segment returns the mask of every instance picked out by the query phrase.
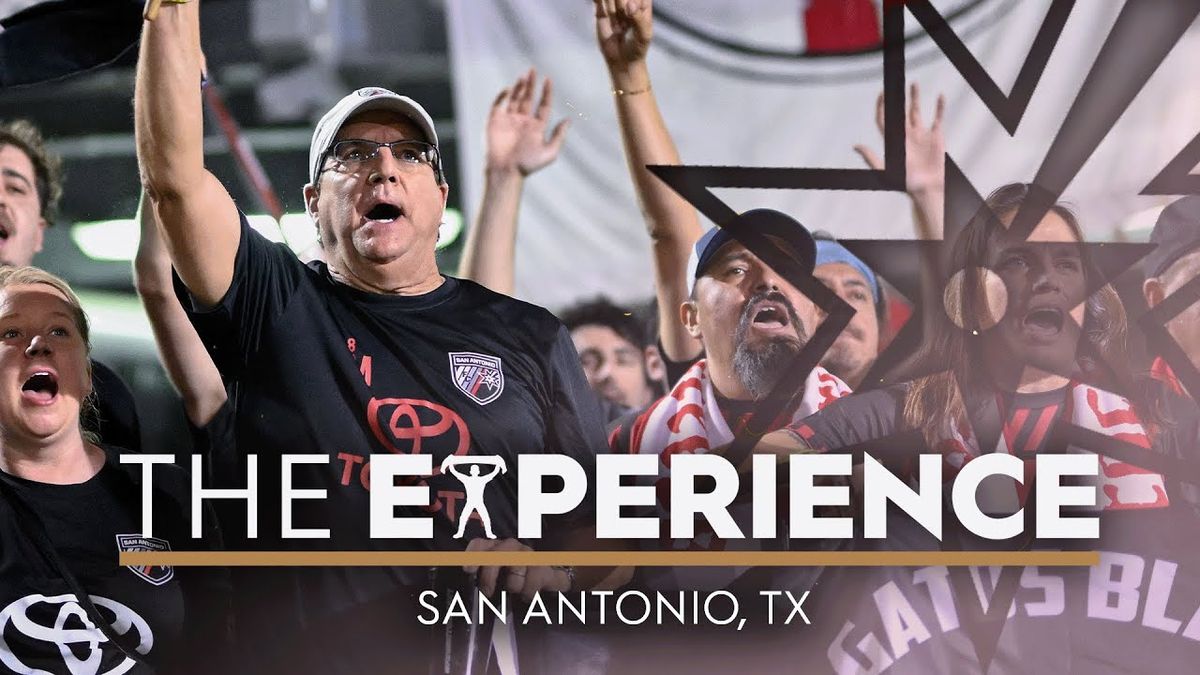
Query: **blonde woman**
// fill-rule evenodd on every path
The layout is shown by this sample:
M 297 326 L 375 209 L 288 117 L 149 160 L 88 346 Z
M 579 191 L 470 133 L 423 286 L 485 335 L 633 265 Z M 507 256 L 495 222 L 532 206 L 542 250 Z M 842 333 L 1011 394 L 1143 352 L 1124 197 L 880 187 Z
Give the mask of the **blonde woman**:
M 190 539 L 186 477 L 178 468 L 158 466 L 155 477 L 153 537 L 142 537 L 140 467 L 118 463 L 121 449 L 102 445 L 82 430 L 81 417 L 92 404 L 89 332 L 86 315 L 71 288 L 58 277 L 33 267 L 0 268 L 0 673 L 119 673 L 186 672 L 195 667 L 195 649 L 206 649 L 206 669 L 222 651 L 228 594 L 222 573 L 160 567 L 119 567 L 120 551 L 190 549 L 212 546 L 217 536 L 210 528 L 204 540 Z

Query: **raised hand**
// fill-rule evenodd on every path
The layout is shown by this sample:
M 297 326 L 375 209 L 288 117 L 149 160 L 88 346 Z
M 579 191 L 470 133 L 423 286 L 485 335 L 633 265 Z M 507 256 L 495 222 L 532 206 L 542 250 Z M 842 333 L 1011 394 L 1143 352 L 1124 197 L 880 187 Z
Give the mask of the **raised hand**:
M 652 0 L 594 0 L 596 12 L 596 27 L 597 39 L 604 58 L 610 69 L 626 67 L 634 63 L 644 61 L 652 38 Z
M 914 197 L 930 193 L 942 193 L 945 184 L 944 169 L 945 146 L 942 128 L 945 106 L 944 95 L 938 95 L 933 123 L 926 129 L 921 112 L 919 86 L 914 82 L 911 86 L 908 114 L 905 121 L 907 192 Z M 872 169 L 881 170 L 884 162 L 866 145 L 855 145 L 854 149 Z M 882 92 L 877 99 L 876 112 L 876 124 L 882 136 L 884 132 L 884 100 Z
M 562 144 L 569 124 L 566 119 L 558 123 L 547 138 L 546 133 L 552 99 L 552 83 L 549 77 L 545 79 L 537 109 L 533 110 L 533 100 L 537 82 L 536 71 L 532 68 L 511 87 L 500 92 L 493 104 L 486 126 L 486 161 L 488 170 L 515 170 L 525 177 L 555 161 Z

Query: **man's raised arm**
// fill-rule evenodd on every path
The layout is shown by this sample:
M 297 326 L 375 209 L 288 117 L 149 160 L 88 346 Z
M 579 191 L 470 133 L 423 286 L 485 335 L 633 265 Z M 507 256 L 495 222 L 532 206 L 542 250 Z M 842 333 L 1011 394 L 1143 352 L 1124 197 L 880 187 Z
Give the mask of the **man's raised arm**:
M 685 331 L 679 316 L 680 305 L 688 299 L 686 271 L 692 248 L 703 232 L 696 209 L 646 169 L 646 165 L 677 165 L 681 163 L 678 151 L 662 117 L 652 90 L 646 58 L 652 36 L 652 0 L 594 0 L 597 40 L 609 72 L 625 153 L 652 246 L 661 341 L 667 357 L 673 361 L 690 361 L 700 354 L 702 345 Z
M 135 100 L 135 119 L 137 150 L 142 180 L 163 229 L 164 240 L 178 273 L 193 295 L 205 305 L 215 305 L 223 298 L 231 283 L 240 234 L 239 219 L 235 205 L 219 181 L 204 168 L 199 11 L 199 0 L 181 4 L 163 4 L 156 20 L 144 22 L 137 73 Z

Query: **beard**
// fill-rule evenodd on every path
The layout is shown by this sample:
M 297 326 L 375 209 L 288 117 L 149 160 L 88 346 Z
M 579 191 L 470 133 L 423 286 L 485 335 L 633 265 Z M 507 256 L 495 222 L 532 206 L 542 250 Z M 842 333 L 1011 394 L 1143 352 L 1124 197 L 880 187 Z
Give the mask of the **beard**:
M 857 344 L 850 340 L 838 339 L 827 351 L 820 361 L 820 365 L 833 374 L 848 383 L 854 382 L 855 378 L 864 376 L 873 364 L 874 356 L 866 350 L 861 342 Z
M 807 334 L 790 302 L 779 292 L 766 292 L 754 295 L 746 304 L 735 333 L 735 351 L 733 359 L 734 371 L 743 385 L 756 400 L 768 395 L 788 372 L 788 366 L 800 352 L 807 341 Z M 747 339 L 753 321 L 752 308 L 760 301 L 769 299 L 781 303 L 787 311 L 790 323 L 795 329 L 798 337 L 777 336 L 757 345 Z
M 855 369 L 860 365 L 852 349 L 844 345 L 835 342 L 821 359 L 820 365 L 834 374 L 843 377 L 840 373 L 847 373 Z

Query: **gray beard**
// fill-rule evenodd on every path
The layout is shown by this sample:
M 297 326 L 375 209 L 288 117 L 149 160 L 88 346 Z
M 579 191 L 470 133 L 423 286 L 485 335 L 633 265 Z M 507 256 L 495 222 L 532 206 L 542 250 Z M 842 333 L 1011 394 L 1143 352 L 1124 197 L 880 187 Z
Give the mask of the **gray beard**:
M 769 394 L 787 371 L 788 366 L 807 341 L 807 334 L 794 309 L 783 295 L 776 291 L 756 293 L 747 303 L 735 332 L 736 347 L 733 362 L 734 371 L 743 385 L 755 399 L 761 399 Z M 760 299 L 772 299 L 782 303 L 789 316 L 789 321 L 796 331 L 798 340 L 782 337 L 770 340 L 756 351 L 749 344 L 747 339 L 752 320 L 750 312 Z
M 773 340 L 758 349 L 752 349 L 745 339 L 738 340 L 733 362 L 734 371 L 743 385 L 755 399 L 760 399 L 768 395 L 787 372 L 790 363 L 800 351 L 800 346 L 795 340 L 781 339 Z

